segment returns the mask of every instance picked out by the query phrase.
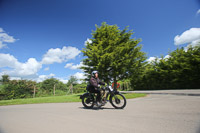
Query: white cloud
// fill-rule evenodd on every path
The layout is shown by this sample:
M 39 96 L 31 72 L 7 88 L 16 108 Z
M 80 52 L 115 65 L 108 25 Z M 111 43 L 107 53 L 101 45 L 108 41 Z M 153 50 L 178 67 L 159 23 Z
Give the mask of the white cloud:
M 196 43 L 194 42 L 200 39 L 200 28 L 192 28 L 188 30 L 187 30 L 180 35 L 181 36 L 177 35 L 174 39 L 174 41 L 175 45 L 179 45 L 189 43 Z
M 172 56 L 169 55 L 167 55 L 163 58 L 167 60 L 168 59 Z
M 0 49 L 7 46 L 6 43 L 12 43 L 16 41 L 16 39 L 13 39 L 15 38 L 11 36 L 4 32 L 4 31 L 1 27 L 0 30 Z
M 32 78 L 37 76 L 37 72 L 42 68 L 42 65 L 34 58 L 29 58 L 27 62 L 23 63 L 19 62 L 15 57 L 9 54 L 6 54 L 0 53 L 0 68 L 8 68 L 3 70 L 2 69 L 1 75 L 3 74 L 7 74 L 12 77 L 23 77 L 21 78 L 27 77 Z
M 190 43 L 188 46 L 192 46 L 193 47 L 199 45 L 200 45 L 200 39 L 199 39 L 197 40 L 196 40 Z
M 71 68 L 73 65 L 73 63 L 67 63 L 64 68 Z
M 81 79 L 82 80 L 86 78 L 87 77 L 83 74 L 85 73 L 78 72 L 73 75 L 74 76 L 78 79 L 78 83 L 82 83 Z
M 19 77 L 11 77 L 8 79 L 13 80 L 23 80 L 23 78 Z
M 84 44 L 85 46 L 89 44 L 87 43 L 91 44 L 92 43 L 92 39 L 91 41 L 88 37 Z
M 42 65 L 38 62 L 37 61 L 35 58 L 29 58 L 27 62 L 25 63 L 21 63 L 21 67 L 19 68 L 17 68 L 19 74 L 24 76 L 25 75 L 35 75 L 42 67 Z
M 14 68 L 20 66 L 20 64 L 17 59 L 13 56 L 9 54 L 6 54 L 0 53 L 0 68 L 3 67 L 7 67 Z
M 154 57 L 149 57 L 146 61 L 149 63 L 154 63 L 155 61 L 159 62 L 162 58 Z M 165 57 L 162 59 L 167 60 L 172 56 L 169 55 L 165 55 L 167 56 L 163 56 Z
M 190 47 L 200 46 L 200 39 L 199 39 L 197 40 L 196 40 L 191 43 L 184 48 L 185 51 L 187 52 Z
M 200 14 L 200 8 L 196 13 L 197 15 Z
M 0 32 L 4 32 L 3 28 L 0 27 Z
M 47 64 L 60 63 L 65 62 L 71 59 L 73 59 L 78 55 L 80 54 L 80 50 L 77 49 L 77 48 L 69 46 L 67 47 L 64 46 L 62 49 L 58 48 L 54 49 L 53 48 L 49 49 L 45 55 L 44 55 L 42 60 L 41 63 L 43 64 Z
M 42 75 L 38 76 L 35 80 L 37 82 L 42 82 L 47 79 L 53 78 L 53 77 L 57 79 L 65 84 L 69 81 L 65 78 L 55 77 L 55 74 L 52 73 L 48 75 Z
M 146 61 L 149 63 L 154 63 L 155 62 L 159 63 L 159 61 L 163 58 L 153 57 L 149 57 Z M 168 59 L 169 57 L 170 56 L 165 56 L 164 59 Z
M 147 62 L 151 63 L 149 62 L 154 62 L 156 59 L 156 57 L 149 57 L 147 60 Z
M 55 76 L 55 74 L 52 74 L 52 73 L 48 75 L 41 75 L 37 78 L 36 79 L 35 78 L 36 82 L 41 82 L 49 78 L 51 78 Z
M 49 69 L 49 67 L 44 68 L 44 71 L 48 71 Z
M 57 79 L 65 84 L 69 81 L 68 80 L 63 78 L 57 78 Z
M 65 68 L 69 68 L 73 70 L 77 69 L 81 69 L 79 68 L 86 65 L 83 65 L 83 62 L 80 62 L 80 64 L 74 65 L 72 64 L 74 63 L 67 63 L 65 66 Z

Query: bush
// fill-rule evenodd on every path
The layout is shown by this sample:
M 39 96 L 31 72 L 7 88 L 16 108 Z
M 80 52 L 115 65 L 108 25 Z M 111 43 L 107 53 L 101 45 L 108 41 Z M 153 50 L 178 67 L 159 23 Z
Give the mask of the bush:
M 0 92 L 1 96 L 1 99 L 9 99 L 24 98 L 28 98 L 32 97 L 33 93 L 33 91 L 35 83 L 34 81 L 20 80 L 12 80 L 7 83 L 1 86 Z
M 87 85 L 86 83 L 81 83 L 83 84 L 78 84 L 73 87 L 73 93 L 81 93 L 85 92 Z
M 4 100 L 5 96 L 4 87 L 4 85 L 0 85 L 0 100 Z

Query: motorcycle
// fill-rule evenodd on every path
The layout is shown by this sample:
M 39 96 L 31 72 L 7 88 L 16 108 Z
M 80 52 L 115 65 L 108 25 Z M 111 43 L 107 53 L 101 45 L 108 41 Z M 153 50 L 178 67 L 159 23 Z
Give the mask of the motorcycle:
M 123 109 L 126 105 L 127 101 L 126 103 L 126 98 L 118 91 L 114 89 L 108 84 L 106 87 L 101 87 L 101 98 L 100 105 L 97 105 L 98 108 L 99 106 L 99 109 L 102 105 L 103 106 L 109 101 L 114 108 L 119 109 Z M 97 95 L 96 93 L 91 93 L 88 89 L 87 92 L 80 96 L 80 99 L 82 99 L 82 103 L 85 108 L 89 109 L 93 108 L 96 103 L 97 103 L 96 99 Z

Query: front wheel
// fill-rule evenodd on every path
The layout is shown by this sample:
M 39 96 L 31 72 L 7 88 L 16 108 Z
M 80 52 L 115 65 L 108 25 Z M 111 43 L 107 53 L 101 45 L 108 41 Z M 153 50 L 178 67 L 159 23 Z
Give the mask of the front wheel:
M 93 108 L 94 104 L 94 99 L 93 95 L 87 94 L 88 95 L 83 95 L 82 99 L 82 103 L 84 107 L 89 109 Z
M 123 109 L 126 105 L 126 98 L 121 94 L 115 94 L 112 96 L 110 96 L 110 102 L 114 108 L 119 109 Z

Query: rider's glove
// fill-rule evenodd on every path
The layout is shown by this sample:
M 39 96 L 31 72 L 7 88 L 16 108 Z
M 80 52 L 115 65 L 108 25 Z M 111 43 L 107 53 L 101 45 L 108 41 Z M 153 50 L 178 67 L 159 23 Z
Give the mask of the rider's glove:
M 99 89 L 100 87 L 100 85 L 98 84 Z

